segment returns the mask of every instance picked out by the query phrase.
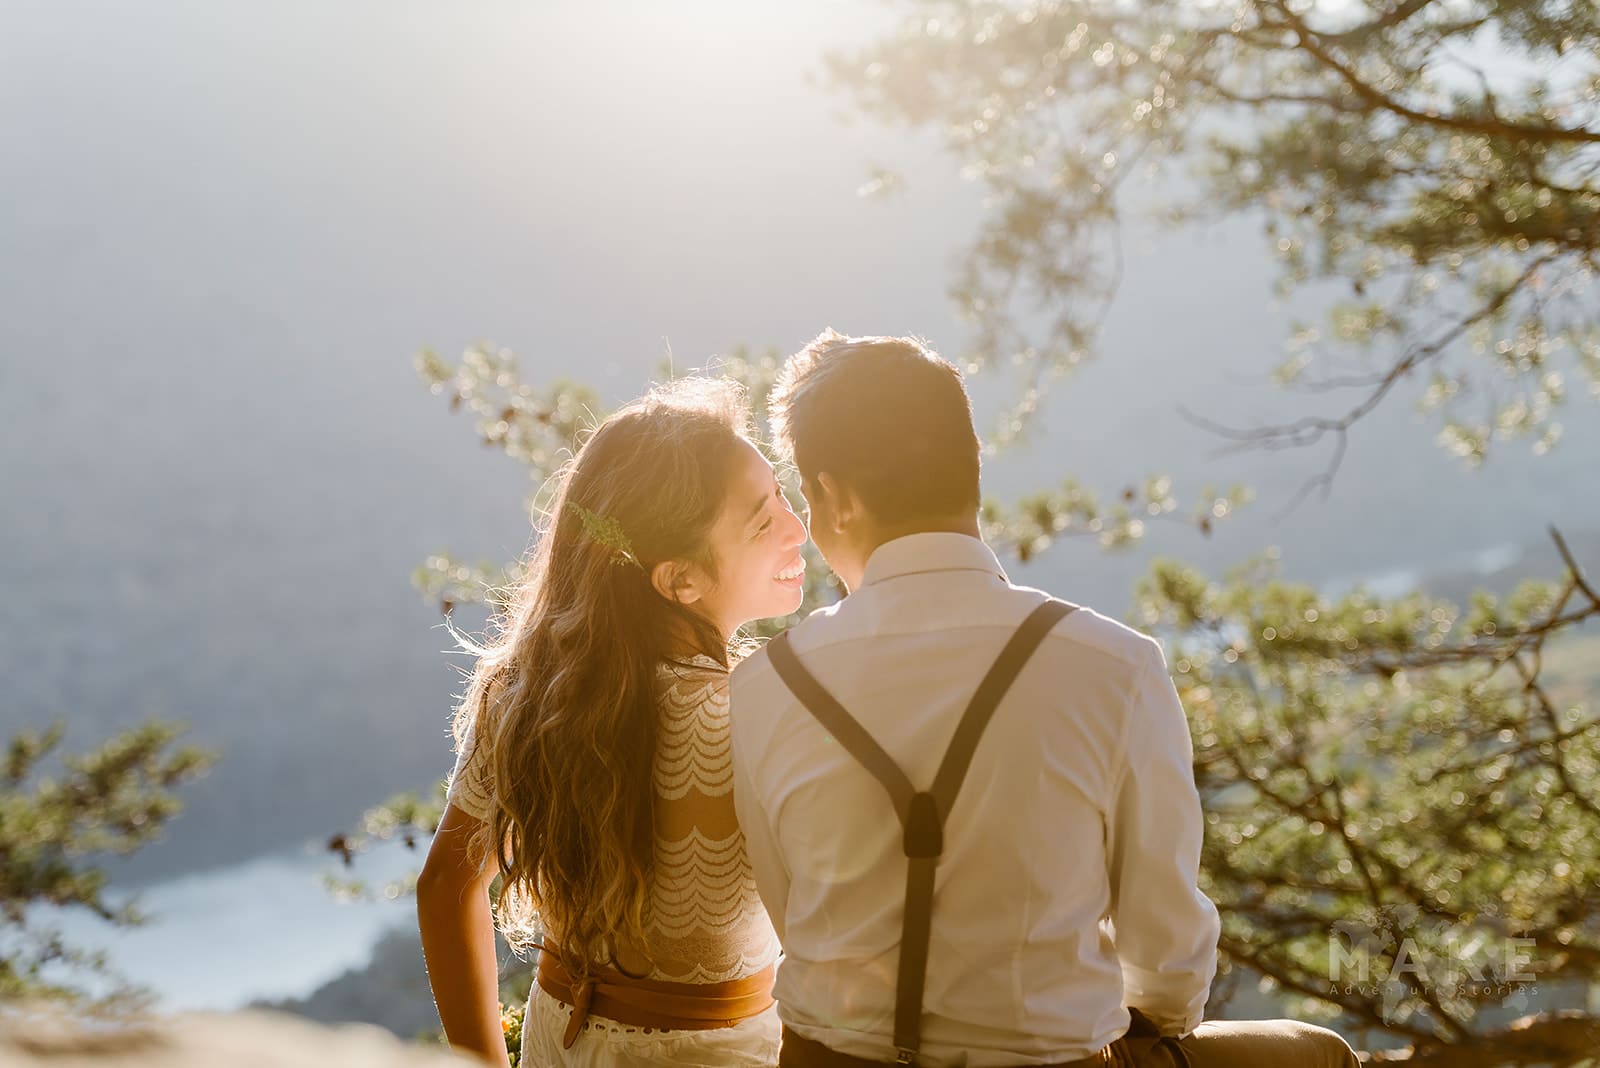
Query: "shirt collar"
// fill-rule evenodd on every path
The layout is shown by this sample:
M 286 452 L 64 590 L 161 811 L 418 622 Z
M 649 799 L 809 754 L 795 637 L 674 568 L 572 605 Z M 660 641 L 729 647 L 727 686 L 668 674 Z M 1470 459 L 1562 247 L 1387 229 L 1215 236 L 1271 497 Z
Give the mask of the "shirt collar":
M 931 572 L 962 571 L 983 571 L 1006 581 L 1007 577 L 995 554 L 982 540 L 965 534 L 950 532 L 926 532 L 901 537 L 880 545 L 869 557 L 863 576 L 863 587 L 903 575 Z

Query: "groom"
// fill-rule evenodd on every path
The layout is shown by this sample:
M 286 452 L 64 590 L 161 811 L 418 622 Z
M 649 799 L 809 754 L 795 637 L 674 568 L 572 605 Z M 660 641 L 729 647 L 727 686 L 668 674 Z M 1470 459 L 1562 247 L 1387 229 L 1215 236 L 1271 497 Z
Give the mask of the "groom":
M 731 679 L 735 799 L 759 890 L 786 950 L 775 991 L 784 1028 L 782 1066 L 905 1064 L 983 1068 L 1016 1065 L 1356 1065 L 1353 1053 L 1333 1032 L 1294 1023 L 1200 1023 L 1217 960 L 1218 912 L 1196 886 L 1203 823 L 1186 720 L 1155 641 L 1094 612 L 1012 584 L 979 533 L 979 444 L 959 371 L 913 338 L 843 337 L 829 330 L 786 362 L 770 402 L 776 442 L 800 471 L 813 540 L 849 593 L 746 661 Z

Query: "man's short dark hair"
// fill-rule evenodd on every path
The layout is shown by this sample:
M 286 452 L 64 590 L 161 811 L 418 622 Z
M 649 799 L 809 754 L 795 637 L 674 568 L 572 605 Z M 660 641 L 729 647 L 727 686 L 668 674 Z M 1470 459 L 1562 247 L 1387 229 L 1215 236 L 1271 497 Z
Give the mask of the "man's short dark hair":
M 898 524 L 944 520 L 979 508 L 980 447 L 960 371 L 918 339 L 901 337 L 846 337 L 828 329 L 785 362 L 769 401 L 775 443 L 808 483 L 825 471 L 853 489 L 877 520 Z

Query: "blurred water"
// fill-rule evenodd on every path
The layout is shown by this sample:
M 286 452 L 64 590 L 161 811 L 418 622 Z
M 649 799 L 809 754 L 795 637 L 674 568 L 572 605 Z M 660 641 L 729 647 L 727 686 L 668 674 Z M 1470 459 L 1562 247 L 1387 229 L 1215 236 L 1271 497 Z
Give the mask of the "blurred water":
M 363 967 L 380 937 L 392 928 L 415 924 L 415 902 L 408 897 L 384 898 L 381 887 L 415 869 L 420 857 L 398 843 L 387 843 L 362 856 L 357 874 L 374 890 L 372 896 L 340 901 L 328 892 L 322 876 L 335 870 L 326 855 L 304 850 L 262 856 L 239 865 L 188 875 L 142 888 L 137 901 L 150 922 L 137 928 L 112 928 L 93 917 L 73 912 L 57 924 L 72 944 L 103 949 L 113 970 L 123 979 L 156 993 L 163 1011 L 226 1011 L 254 1002 L 299 997 L 349 969 Z

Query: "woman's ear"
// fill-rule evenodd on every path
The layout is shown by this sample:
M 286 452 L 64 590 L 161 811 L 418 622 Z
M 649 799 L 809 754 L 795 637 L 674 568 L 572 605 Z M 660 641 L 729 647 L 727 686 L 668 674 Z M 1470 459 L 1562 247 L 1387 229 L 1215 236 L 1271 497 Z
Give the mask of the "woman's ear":
M 684 605 L 689 605 L 701 599 L 703 593 L 697 580 L 697 570 L 687 563 L 679 561 L 664 561 L 655 565 L 650 574 L 651 583 L 656 592 L 665 599 Z

